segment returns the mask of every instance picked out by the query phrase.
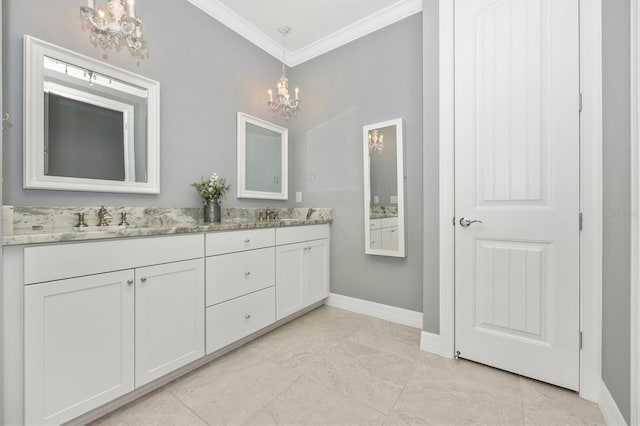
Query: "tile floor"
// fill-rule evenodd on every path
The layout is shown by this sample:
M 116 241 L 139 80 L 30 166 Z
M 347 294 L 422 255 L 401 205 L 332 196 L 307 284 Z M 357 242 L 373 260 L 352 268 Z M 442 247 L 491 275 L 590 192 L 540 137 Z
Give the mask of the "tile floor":
M 218 425 L 326 424 L 335 425 L 481 424 L 514 425 L 525 424 L 560 425 L 605 424 L 596 404 L 581 399 L 574 393 L 467 361 L 453 361 L 419 351 L 420 330 L 334 308 L 323 306 L 285 325 L 95 422 L 96 425 Z

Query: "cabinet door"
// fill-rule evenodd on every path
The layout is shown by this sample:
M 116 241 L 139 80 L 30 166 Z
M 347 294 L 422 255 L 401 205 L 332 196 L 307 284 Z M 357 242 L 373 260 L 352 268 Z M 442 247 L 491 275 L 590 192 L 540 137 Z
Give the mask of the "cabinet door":
M 370 232 L 370 244 L 372 249 L 382 249 L 382 230 L 380 229 L 376 229 L 371 231 Z
M 143 385 L 199 358 L 204 355 L 204 258 L 136 269 L 136 297 L 135 301 L 136 313 L 136 354 L 135 359 L 136 375 L 136 387 Z
M 316 240 L 308 243 L 308 248 L 305 253 L 306 269 L 306 306 L 320 301 L 328 297 L 329 293 L 329 245 L 328 240 Z
M 303 290 L 303 282 L 305 275 L 304 270 L 305 266 L 304 257 L 308 243 L 300 243 L 287 245 L 277 247 L 276 254 L 276 319 L 281 319 L 300 310 L 306 305 Z
M 381 245 L 383 250 L 398 250 L 399 246 L 398 233 L 398 226 L 394 227 L 384 228 L 381 231 Z
M 25 357 L 25 424 L 60 424 L 72 419 L 134 389 L 134 304 L 133 271 L 121 271 L 25 286 Z

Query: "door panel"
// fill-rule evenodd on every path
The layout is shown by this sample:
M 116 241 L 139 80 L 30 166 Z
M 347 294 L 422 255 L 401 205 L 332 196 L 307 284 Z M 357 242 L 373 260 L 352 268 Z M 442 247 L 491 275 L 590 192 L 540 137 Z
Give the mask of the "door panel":
M 136 387 L 150 382 L 205 355 L 205 332 L 204 259 L 197 259 L 136 269 L 136 325 Z
M 126 282 L 133 279 L 133 271 L 121 271 L 26 286 L 25 293 L 25 328 L 25 424 L 61 424 L 129 392 L 134 389 L 134 332 L 134 289 Z
M 455 65 L 456 317 L 456 348 L 463 357 L 572 389 L 578 389 L 579 364 L 579 63 L 578 0 L 455 0 Z M 465 228 L 458 222 L 462 217 L 482 220 Z

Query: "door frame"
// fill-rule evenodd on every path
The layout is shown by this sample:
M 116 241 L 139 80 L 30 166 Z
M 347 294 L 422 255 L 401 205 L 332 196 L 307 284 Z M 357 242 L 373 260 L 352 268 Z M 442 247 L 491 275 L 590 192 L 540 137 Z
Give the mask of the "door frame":
M 630 339 L 631 387 L 630 391 L 631 401 L 631 424 L 640 424 L 640 362 L 640 291 L 639 287 L 640 283 L 640 220 L 638 216 L 640 209 L 640 78 L 640 32 L 640 7 L 637 1 L 630 1 L 630 62 L 631 68 L 630 73 L 631 79 L 630 83 L 631 113 L 630 121 L 631 125 L 631 210 L 630 214 L 631 222 L 631 309 Z
M 601 378 L 602 310 L 602 135 L 602 50 L 601 10 L 602 0 L 579 0 L 580 38 L 580 85 L 583 98 L 580 128 L 580 210 L 585 218 L 580 238 L 580 330 L 583 334 L 583 346 L 580 352 L 580 396 L 591 401 L 599 401 Z M 452 219 L 455 215 L 454 180 L 455 163 L 454 152 L 455 133 L 454 98 L 454 0 L 439 0 L 439 185 L 440 329 L 440 355 L 453 359 L 455 348 L 455 299 L 454 295 L 455 277 L 455 228 L 452 224 Z

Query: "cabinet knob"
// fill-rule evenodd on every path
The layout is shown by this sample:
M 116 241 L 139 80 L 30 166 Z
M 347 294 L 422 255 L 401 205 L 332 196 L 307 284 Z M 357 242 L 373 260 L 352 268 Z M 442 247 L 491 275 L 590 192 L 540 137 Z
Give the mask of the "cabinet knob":
M 245 314 L 244 318 L 246 319 L 250 319 L 251 317 L 251 315 L 249 314 Z
M 248 238 L 243 241 L 246 243 L 250 243 L 250 239 Z
M 133 279 L 129 279 L 125 282 L 129 285 L 133 285 L 134 281 Z
M 147 282 L 147 277 L 144 277 L 144 276 L 140 278 L 140 281 L 143 283 Z
M 249 276 L 251 273 L 252 272 L 248 271 L 244 273 L 245 276 Z

